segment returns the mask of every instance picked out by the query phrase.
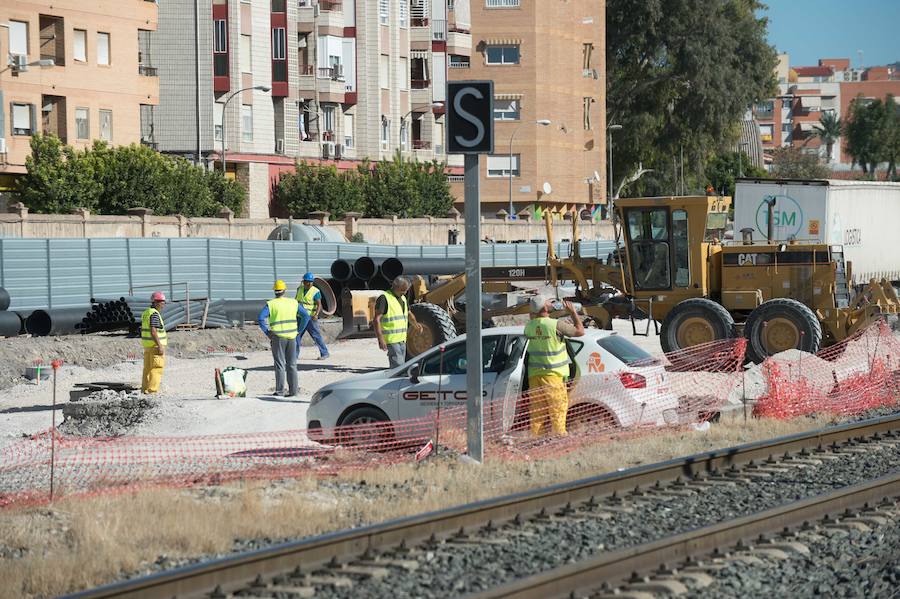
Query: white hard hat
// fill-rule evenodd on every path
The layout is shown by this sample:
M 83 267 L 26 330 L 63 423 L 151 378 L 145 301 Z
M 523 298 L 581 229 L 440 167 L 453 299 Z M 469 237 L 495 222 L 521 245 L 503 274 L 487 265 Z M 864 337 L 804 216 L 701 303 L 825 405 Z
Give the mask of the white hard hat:
M 530 303 L 530 313 L 537 313 L 541 312 L 544 308 L 548 299 L 545 295 L 536 295 L 531 298 Z

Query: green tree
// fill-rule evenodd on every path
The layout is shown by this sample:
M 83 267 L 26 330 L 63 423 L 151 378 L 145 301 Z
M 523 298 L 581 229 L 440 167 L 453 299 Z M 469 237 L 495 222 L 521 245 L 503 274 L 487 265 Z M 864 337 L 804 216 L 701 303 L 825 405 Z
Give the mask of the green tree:
M 321 166 L 313 165 L 304 161 L 297 164 L 295 173 L 282 174 L 274 194 L 275 202 L 284 208 L 291 214 L 298 217 L 305 217 L 312 211 L 327 211 L 337 218 L 343 217 L 346 212 L 362 212 L 364 207 L 363 184 L 360 174 L 353 171 L 341 172 L 333 165 Z
M 885 152 L 885 144 L 886 124 L 889 120 L 888 113 L 884 104 L 880 99 L 870 101 L 858 96 L 851 102 L 849 114 L 844 129 L 847 153 L 852 157 L 855 164 L 859 164 L 864 173 L 870 173 L 874 175 L 878 164 L 883 159 Z
M 187 216 L 215 216 L 224 205 L 240 215 L 243 208 L 245 192 L 236 182 L 227 180 L 219 174 L 195 166 L 183 158 L 170 158 L 144 146 L 134 145 L 113 148 L 100 141 L 95 142 L 91 148 L 79 151 L 64 145 L 55 136 L 38 134 L 31 138 L 32 153 L 26 160 L 26 175 L 18 180 L 18 192 L 24 203 L 34 212 L 47 213 L 67 212 L 80 207 L 104 214 L 123 214 L 131 207 L 145 207 L 153 209 L 156 214 L 181 214 Z
M 886 109 L 885 120 L 883 144 L 883 158 L 887 165 L 887 175 L 890 180 L 895 181 L 899 180 L 897 169 L 897 164 L 900 159 L 900 105 L 892 95 L 888 95 L 885 102 Z
M 738 123 L 751 103 L 774 95 L 776 54 L 766 40 L 766 19 L 756 16 L 764 7 L 758 0 L 607 0 L 607 122 L 622 125 L 623 129 L 614 133 L 615 154 L 613 179 L 617 183 L 634 173 L 639 164 L 654 171 L 629 186 L 628 193 L 670 193 L 673 188 L 673 157 L 680 157 L 684 150 L 688 188 L 701 188 L 705 180 L 705 161 L 718 151 L 731 146 L 739 134 Z
M 842 126 L 840 118 L 832 111 L 828 111 L 821 116 L 818 124 L 814 126 L 812 135 L 820 140 L 826 147 L 826 161 L 831 163 L 832 157 L 832 153 L 834 145 L 841 136 Z
M 818 156 L 806 153 L 799 148 L 791 147 L 777 148 L 773 153 L 772 168 L 772 176 L 779 179 L 823 179 L 828 177 L 831 172 L 829 168 L 820 162 Z
M 765 178 L 769 176 L 765 170 L 754 166 L 750 163 L 750 158 L 744 153 L 731 152 L 717 155 L 707 163 L 705 172 L 708 185 L 711 185 L 716 192 L 733 197 L 735 190 L 735 181 L 740 176 L 752 178 Z

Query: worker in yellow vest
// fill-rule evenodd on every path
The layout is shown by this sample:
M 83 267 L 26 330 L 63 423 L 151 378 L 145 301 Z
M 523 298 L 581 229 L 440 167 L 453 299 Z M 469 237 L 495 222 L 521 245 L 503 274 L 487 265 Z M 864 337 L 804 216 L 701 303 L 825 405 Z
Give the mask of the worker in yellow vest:
M 573 321 L 574 325 L 549 317 L 550 307 L 550 300 L 543 296 L 535 296 L 530 302 L 531 319 L 525 328 L 525 335 L 528 340 L 527 355 L 529 409 L 531 433 L 539 436 L 543 431 L 545 419 L 549 418 L 553 434 L 566 436 L 566 420 L 568 405 L 566 382 L 568 378 L 570 361 L 565 341 L 565 337 L 579 337 L 585 334 L 584 326 L 571 302 L 564 302 L 564 306 Z
M 403 276 L 393 279 L 391 290 L 385 292 L 376 300 L 374 325 L 380 350 L 387 352 L 389 360 L 389 368 L 397 367 L 406 361 L 406 350 L 407 330 L 410 322 L 419 332 L 423 328 L 421 324 L 417 323 L 414 314 L 410 312 L 406 296 L 410 286 L 409 280 Z
M 275 375 L 275 396 L 293 397 L 298 393 L 298 383 L 296 357 L 296 339 L 299 331 L 305 327 L 309 317 L 307 311 L 293 298 L 285 297 L 286 283 L 280 279 L 275 282 L 273 289 L 275 297 L 267 302 L 258 316 L 258 324 L 269 339 L 273 356 Z M 287 382 L 287 390 L 284 389 Z
M 322 311 L 322 296 L 320 291 L 314 284 L 315 277 L 312 272 L 307 272 L 303 277 L 301 286 L 298 288 L 295 299 L 303 306 L 310 316 L 305 329 L 300 330 L 296 342 L 296 351 L 298 359 L 300 354 L 300 343 L 304 334 L 308 333 L 320 352 L 319 360 L 323 360 L 329 357 L 329 352 L 317 321 Z
M 160 312 L 166 303 L 166 297 L 162 292 L 156 291 L 151 296 L 151 306 L 142 313 L 141 322 L 141 342 L 144 349 L 144 360 L 141 390 L 144 394 L 158 393 L 165 364 L 165 353 L 167 345 L 167 335 L 164 323 Z

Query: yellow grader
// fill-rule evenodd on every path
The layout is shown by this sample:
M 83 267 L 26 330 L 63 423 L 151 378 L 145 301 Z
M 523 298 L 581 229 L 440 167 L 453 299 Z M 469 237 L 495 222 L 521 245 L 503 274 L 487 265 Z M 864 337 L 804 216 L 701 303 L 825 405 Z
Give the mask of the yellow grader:
M 842 246 L 772 240 L 771 226 L 766 240 L 755 241 L 747 234 L 741 240 L 723 241 L 732 199 L 715 195 L 616 199 L 618 249 L 606 259 L 580 256 L 578 241 L 573 242 L 571 256 L 561 258 L 554 255 L 552 222 L 547 218 L 548 255 L 545 267 L 483 269 L 484 291 L 510 291 L 514 281 L 545 281 L 556 287 L 560 281 L 573 281 L 576 293 L 566 298 L 581 303 L 583 315 L 599 328 L 611 328 L 612 318 L 646 319 L 646 335 L 652 325 L 658 334 L 664 352 L 743 335 L 748 340 L 747 356 L 754 361 L 794 348 L 811 353 L 847 338 L 882 314 L 900 314 L 900 300 L 888 280 L 872 281 L 854 292 L 850 286 L 852 264 L 844 261 Z M 457 302 L 465 288 L 465 274 L 459 274 L 428 289 L 421 277 L 414 280 L 411 308 L 426 330 L 409 338 L 409 355 L 415 355 L 463 330 L 464 318 L 457 313 Z M 356 301 L 345 299 L 345 331 L 349 312 L 351 328 L 364 329 L 372 318 L 374 298 Z M 528 312 L 525 305 L 483 311 L 483 322 L 500 315 Z M 572 214 L 573 240 L 578 239 L 577 214 Z M 769 223 L 774 203 L 769 205 Z

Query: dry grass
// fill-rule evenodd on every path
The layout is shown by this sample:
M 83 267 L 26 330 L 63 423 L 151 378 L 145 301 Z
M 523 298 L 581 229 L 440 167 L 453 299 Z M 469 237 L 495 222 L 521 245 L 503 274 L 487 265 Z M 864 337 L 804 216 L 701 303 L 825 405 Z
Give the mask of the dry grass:
M 483 466 L 468 465 L 448 458 L 386 467 L 376 470 L 344 474 L 333 479 L 305 479 L 239 483 L 218 487 L 147 491 L 131 494 L 59 501 L 48 507 L 4 511 L 0 517 L 0 597 L 29 597 L 55 595 L 105 583 L 124 573 L 144 570 L 162 556 L 177 558 L 232 551 L 234 539 L 301 537 L 390 519 L 522 490 L 713 449 L 794 433 L 824 426 L 828 421 L 803 418 L 787 421 L 766 420 L 745 422 L 738 416 L 713 426 L 707 433 L 671 432 L 573 450 L 561 458 L 510 462 L 490 460 Z M 22 556 L 11 556 L 14 550 L 25 550 Z

